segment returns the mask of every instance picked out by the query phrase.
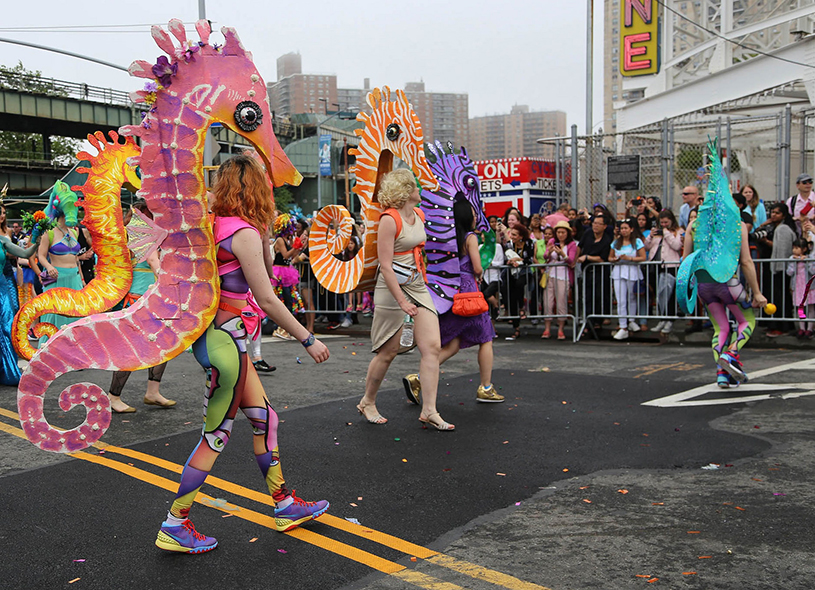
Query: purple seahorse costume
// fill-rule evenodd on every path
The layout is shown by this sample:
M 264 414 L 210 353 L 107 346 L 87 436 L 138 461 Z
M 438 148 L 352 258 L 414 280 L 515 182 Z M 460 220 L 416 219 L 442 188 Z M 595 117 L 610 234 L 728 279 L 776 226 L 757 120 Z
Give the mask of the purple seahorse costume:
M 482 206 L 479 189 L 479 179 L 472 163 L 462 146 L 460 154 L 454 153 L 453 146 L 448 142 L 446 151 L 440 142 L 426 145 L 432 155 L 429 160 L 430 168 L 439 181 L 438 192 L 422 191 L 422 201 L 420 205 L 426 216 L 425 228 L 428 237 L 425 247 L 427 262 L 428 288 L 439 315 L 442 347 L 459 336 L 462 349 L 493 340 L 494 332 L 488 312 L 479 316 L 469 317 L 457 316 L 451 312 L 454 294 L 479 291 L 468 254 L 458 252 L 453 214 L 453 204 L 460 199 L 467 199 L 474 208 L 476 215 L 476 228 L 485 232 L 489 227 Z

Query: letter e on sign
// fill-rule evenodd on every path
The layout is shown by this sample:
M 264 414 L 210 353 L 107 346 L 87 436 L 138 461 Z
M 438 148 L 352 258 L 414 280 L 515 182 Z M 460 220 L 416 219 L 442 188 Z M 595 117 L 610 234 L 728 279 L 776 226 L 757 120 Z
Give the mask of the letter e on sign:
M 658 14 L 659 4 L 658 0 L 622 0 L 624 7 L 624 13 L 623 26 L 620 32 L 620 53 L 622 57 L 620 64 L 620 73 L 624 76 L 637 76 L 658 73 L 660 68 L 660 30 Z

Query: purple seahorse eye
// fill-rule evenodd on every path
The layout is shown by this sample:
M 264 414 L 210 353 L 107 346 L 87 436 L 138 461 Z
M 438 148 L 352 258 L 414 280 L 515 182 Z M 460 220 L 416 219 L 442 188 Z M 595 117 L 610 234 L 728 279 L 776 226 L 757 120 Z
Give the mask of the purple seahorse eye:
M 243 101 L 237 105 L 234 116 L 237 124 L 240 129 L 247 132 L 256 130 L 262 122 L 263 114 L 259 105 L 252 101 Z
M 464 181 L 464 183 L 465 187 L 469 190 L 473 190 L 477 187 L 477 183 L 474 177 L 470 176 L 467 176 Z

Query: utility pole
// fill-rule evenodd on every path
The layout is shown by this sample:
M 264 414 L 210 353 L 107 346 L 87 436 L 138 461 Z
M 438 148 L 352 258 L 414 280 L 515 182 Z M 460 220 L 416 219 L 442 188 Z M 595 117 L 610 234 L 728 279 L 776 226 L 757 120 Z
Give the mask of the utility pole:
M 198 0 L 199 14 L 198 18 L 200 19 L 198 20 L 206 20 L 206 13 L 205 0 Z
M 585 132 L 586 136 L 592 135 L 593 121 L 593 45 L 593 0 L 587 0 L 587 30 L 586 53 L 586 125 Z

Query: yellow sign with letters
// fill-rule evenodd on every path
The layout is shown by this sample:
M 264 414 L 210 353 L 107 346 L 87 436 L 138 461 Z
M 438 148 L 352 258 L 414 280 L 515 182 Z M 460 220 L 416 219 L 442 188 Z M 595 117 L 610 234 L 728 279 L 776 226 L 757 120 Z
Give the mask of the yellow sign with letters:
M 623 20 L 620 32 L 620 74 L 630 77 L 654 74 L 658 73 L 660 68 L 660 30 L 658 14 L 659 4 L 657 0 L 622 0 Z

